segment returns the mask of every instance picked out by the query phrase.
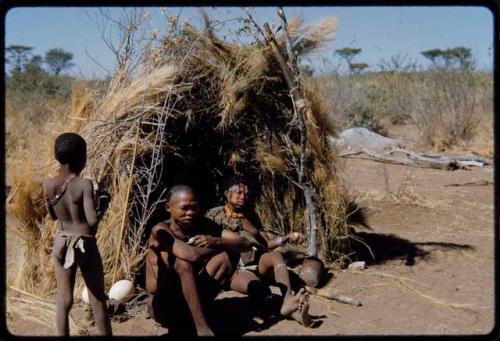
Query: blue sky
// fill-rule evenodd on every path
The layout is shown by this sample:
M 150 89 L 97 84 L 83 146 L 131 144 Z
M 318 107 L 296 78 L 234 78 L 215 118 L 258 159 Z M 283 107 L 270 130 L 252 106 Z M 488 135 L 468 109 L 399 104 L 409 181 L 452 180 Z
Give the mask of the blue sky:
M 308 57 L 307 62 L 321 69 L 322 59 L 334 64 L 339 63 L 339 59 L 333 55 L 333 50 L 347 46 L 363 49 L 354 61 L 370 64 L 370 69 L 375 70 L 382 59 L 387 60 L 398 54 L 425 66 L 429 63 L 420 55 L 421 51 L 434 48 L 445 48 L 462 46 L 470 48 L 480 70 L 492 70 L 493 60 L 493 15 L 488 9 L 481 7 L 404 7 L 285 7 L 286 16 L 300 15 L 308 22 L 314 22 L 324 17 L 333 16 L 337 17 L 338 23 L 335 39 L 329 50 Z M 102 77 L 114 68 L 114 56 L 102 39 L 99 27 L 96 22 L 97 8 L 31 7 L 12 8 L 7 14 L 5 24 L 5 43 L 32 46 L 36 54 L 44 55 L 47 50 L 58 47 L 73 53 L 75 65 L 68 74 L 87 78 Z M 191 7 L 179 8 L 168 7 L 161 10 L 157 8 L 146 8 L 151 15 L 149 24 L 151 29 L 161 30 L 166 24 L 166 17 L 181 12 L 180 20 L 188 20 L 195 25 L 200 22 L 198 11 Z M 211 18 L 226 19 L 242 16 L 244 12 L 238 7 L 206 8 Z M 272 21 L 279 22 L 275 7 L 256 7 L 253 12 L 258 22 Z M 111 8 L 109 13 L 115 17 L 120 15 L 121 8 Z

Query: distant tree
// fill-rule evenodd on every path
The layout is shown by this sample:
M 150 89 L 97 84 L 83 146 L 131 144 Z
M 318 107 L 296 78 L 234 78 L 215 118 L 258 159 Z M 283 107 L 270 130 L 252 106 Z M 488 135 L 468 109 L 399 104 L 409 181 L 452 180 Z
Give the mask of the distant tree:
M 73 58 L 73 54 L 64 50 L 60 48 L 55 48 L 48 51 L 45 56 L 45 62 L 51 71 L 57 76 L 62 70 L 69 68 L 74 65 L 71 61 Z
M 13 71 L 22 71 L 28 61 L 32 51 L 33 47 L 21 45 L 10 45 L 6 47 L 7 62 L 13 65 Z
M 314 73 L 314 69 L 309 65 L 301 65 L 300 68 L 300 73 L 307 76 L 308 77 L 312 77 L 313 73 Z
M 444 50 L 440 49 L 435 49 L 423 51 L 422 50 L 421 54 L 432 62 L 433 65 L 439 67 L 450 68 L 456 65 L 463 69 L 470 69 L 473 65 L 471 49 L 464 47 L 456 47 L 454 48 L 449 48 Z
M 33 55 L 30 60 L 27 62 L 25 67 L 26 71 L 35 70 L 42 70 L 43 58 L 39 55 Z
M 353 63 L 349 64 L 350 71 L 354 73 L 359 73 L 363 71 L 363 70 L 369 66 L 368 64 L 364 63 Z
M 472 56 L 471 49 L 469 48 L 461 47 L 457 47 L 455 48 L 446 50 L 447 54 L 457 62 L 462 69 L 467 69 L 471 67 L 473 63 L 472 60 Z
M 351 64 L 352 59 L 362 51 L 363 50 L 359 48 L 355 48 L 345 47 L 344 48 L 335 50 L 335 54 L 339 55 L 341 58 L 345 59 L 348 65 Z
M 345 60 L 349 68 L 349 72 L 355 72 L 356 70 L 352 68 L 352 64 L 357 65 L 354 63 L 352 63 L 352 61 L 357 54 L 361 53 L 362 49 L 358 48 L 343 47 L 345 48 L 335 50 L 335 54 L 339 55 L 341 58 Z
M 428 59 L 435 65 L 439 64 L 438 63 L 438 58 L 442 56 L 442 52 L 444 52 L 440 49 L 432 49 L 430 50 L 422 51 L 421 53 L 424 57 Z

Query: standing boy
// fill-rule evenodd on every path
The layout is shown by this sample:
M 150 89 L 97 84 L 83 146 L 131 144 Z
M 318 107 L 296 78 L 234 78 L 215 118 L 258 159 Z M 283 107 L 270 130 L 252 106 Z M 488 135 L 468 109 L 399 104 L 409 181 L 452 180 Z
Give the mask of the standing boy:
M 176 185 L 169 190 L 165 210 L 171 214 L 169 219 L 154 226 L 149 237 L 148 250 L 146 257 L 146 289 L 151 294 L 149 304 L 151 315 L 157 321 L 168 325 L 169 334 L 185 334 L 195 328 L 197 335 L 214 335 L 206 320 L 205 311 L 206 307 L 216 296 L 224 282 L 230 280 L 234 267 L 231 263 L 231 258 L 225 250 L 230 251 L 235 255 L 250 248 L 249 242 L 234 232 L 223 230 L 209 220 L 199 216 L 200 207 L 191 187 L 183 185 Z
M 86 163 L 86 142 L 80 135 L 73 133 L 63 133 L 57 137 L 54 147 L 55 157 L 60 164 L 58 175 L 45 181 L 43 185 L 47 207 L 51 218 L 60 220 L 60 229 L 54 239 L 52 254 L 55 270 L 57 291 L 56 298 L 56 325 L 58 335 L 63 336 L 69 335 L 69 326 L 68 315 L 73 303 L 73 295 L 77 265 L 79 267 L 87 288 L 97 327 L 101 335 L 112 335 L 110 319 L 106 311 L 106 300 L 102 260 L 97 245 L 95 235 L 97 231 L 98 221 L 94 200 L 92 180 L 78 177 Z

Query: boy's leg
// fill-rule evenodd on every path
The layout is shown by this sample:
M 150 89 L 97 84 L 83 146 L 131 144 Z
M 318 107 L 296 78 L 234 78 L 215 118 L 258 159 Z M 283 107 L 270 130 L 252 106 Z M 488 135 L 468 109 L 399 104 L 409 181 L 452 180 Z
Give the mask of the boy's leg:
M 85 253 L 81 253 L 79 250 L 75 250 L 75 258 L 80 268 L 84 280 L 88 290 L 90 304 L 91 304 L 96 324 L 99 330 L 100 335 L 112 336 L 111 322 L 106 310 L 106 296 L 104 286 L 104 278 L 102 260 L 95 241 L 89 241 L 85 243 Z
M 179 258 L 176 258 L 174 265 L 175 270 L 179 276 L 183 294 L 190 311 L 197 330 L 198 335 L 203 335 L 205 336 L 214 335 L 205 318 L 205 317 L 198 289 L 192 264 Z
M 52 257 L 55 269 L 56 285 L 57 289 L 56 298 L 56 324 L 57 334 L 60 336 L 69 336 L 69 322 L 68 315 L 73 303 L 73 293 L 75 281 L 76 270 L 76 266 L 66 269 L 63 267 L 65 254 L 65 239 L 58 235 L 56 235 L 53 246 Z
M 281 253 L 276 251 L 272 251 L 264 254 L 259 258 L 258 270 L 260 275 L 268 275 L 273 271 L 275 281 L 282 293 L 283 299 L 283 303 L 279 312 L 284 316 L 291 316 L 299 322 L 306 325 L 310 324 L 309 316 L 307 313 L 309 306 L 307 302 L 308 297 L 304 288 L 302 288 L 294 295 L 291 288 L 290 278 L 286 264 Z
M 69 322 L 68 315 L 73 303 L 73 293 L 75 281 L 76 270 L 76 266 L 72 266 L 70 269 L 66 269 L 62 266 L 64 261 L 53 257 L 55 269 L 56 285 L 57 289 L 56 298 L 56 327 L 58 336 L 69 336 Z

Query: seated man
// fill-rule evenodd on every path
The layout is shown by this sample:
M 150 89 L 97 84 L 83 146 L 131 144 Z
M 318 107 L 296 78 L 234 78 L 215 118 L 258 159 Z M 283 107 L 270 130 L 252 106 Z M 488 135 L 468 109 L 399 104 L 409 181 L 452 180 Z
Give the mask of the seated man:
M 206 320 L 204 307 L 213 300 L 219 291 L 223 282 L 228 281 L 233 272 L 228 253 L 223 250 L 231 250 L 233 255 L 250 248 L 249 242 L 236 233 L 223 230 L 208 219 L 199 216 L 199 206 L 195 195 L 190 187 L 183 185 L 176 185 L 169 190 L 165 207 L 170 214 L 169 219 L 154 226 L 149 237 L 148 250 L 146 257 L 146 289 L 150 294 L 149 305 L 150 313 L 155 320 L 168 326 L 170 334 L 186 333 L 195 329 L 198 335 L 214 335 Z
M 266 301 L 271 295 L 270 289 L 261 283 L 260 278 L 272 278 L 280 289 L 283 299 L 280 309 L 280 314 L 285 317 L 289 317 L 308 327 L 312 322 L 309 315 L 308 292 L 302 287 L 295 296 L 291 288 L 290 276 L 282 254 L 278 251 L 270 251 L 288 241 L 299 242 L 303 241 L 303 234 L 296 232 L 270 240 L 255 212 L 249 208 L 250 194 L 246 181 L 240 177 L 232 177 L 226 184 L 225 190 L 226 204 L 212 209 L 206 213 L 206 217 L 210 219 L 225 229 L 236 232 L 250 241 L 252 245 L 252 250 L 241 253 L 239 263 L 240 267 L 232 278 L 230 284 L 232 290 L 252 296 L 262 308 L 266 306 Z M 246 271 L 251 266 L 256 267 L 256 272 Z

